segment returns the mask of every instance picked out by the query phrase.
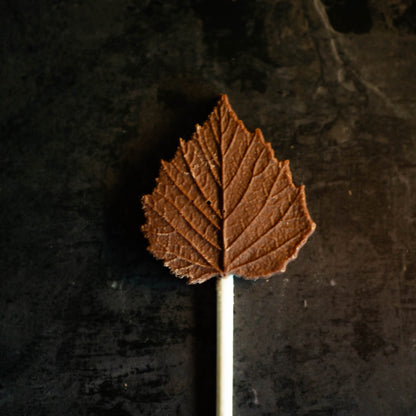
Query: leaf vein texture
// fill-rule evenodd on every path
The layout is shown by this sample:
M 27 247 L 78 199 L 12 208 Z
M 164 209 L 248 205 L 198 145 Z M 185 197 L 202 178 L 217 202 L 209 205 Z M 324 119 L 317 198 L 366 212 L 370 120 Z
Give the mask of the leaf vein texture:
M 249 144 L 244 151 L 244 154 L 243 154 L 241 159 L 238 164 L 236 172 L 235 171 L 230 180 L 227 184 L 224 184 L 224 191 L 229 187 L 235 178 L 239 176 L 240 168 L 241 170 L 244 166 L 244 163 L 243 163 L 248 154 L 252 148 L 252 146 L 254 142 L 254 135 L 253 135 Z M 258 159 L 260 156 L 261 155 L 258 155 Z
M 192 169 L 192 165 L 187 159 L 185 155 L 182 150 L 183 158 L 189 170 L 190 174 L 190 176 L 198 189 L 206 201 L 210 200 L 208 195 L 205 193 L 203 188 L 198 180 L 199 175 L 195 173 L 194 169 Z M 216 215 L 220 216 L 221 215 L 219 211 L 214 207 L 216 206 L 211 205 L 216 214 Z
M 269 256 L 269 255 L 278 251 L 285 247 L 289 242 L 297 238 L 302 232 L 298 231 L 294 236 L 286 240 L 281 244 L 273 249 L 257 257 L 254 257 L 250 259 L 250 260 L 239 265 L 234 267 L 235 270 L 237 270 L 243 266 L 247 266 Z
M 270 200 L 274 187 L 276 184 L 281 174 L 281 170 L 276 176 L 274 180 L 270 191 L 260 209 L 256 215 L 249 221 L 244 229 L 232 240 L 227 248 L 230 249 L 239 238 L 240 236 L 244 235 L 244 233 L 257 219 L 262 218 L 262 213 L 264 209 L 268 206 L 267 204 Z M 279 191 L 279 193 L 284 191 L 289 185 L 286 186 Z
M 206 147 L 202 145 L 202 140 L 198 140 L 200 141 L 196 141 L 197 145 L 200 147 L 201 151 L 203 154 L 209 168 L 210 173 L 212 177 L 219 187 L 220 185 L 221 187 L 220 179 L 213 170 L 212 166 L 213 165 L 209 162 L 213 160 L 213 158 L 207 155 L 207 151 L 209 154 L 209 150 L 204 150 L 205 148 Z
M 153 207 L 152 206 L 148 206 L 150 209 L 160 217 L 164 219 L 171 227 L 175 229 L 175 233 L 176 233 L 186 241 L 189 245 L 189 247 L 193 248 L 197 255 L 213 268 L 218 270 L 218 267 L 211 263 L 211 261 L 207 259 L 205 255 L 196 247 L 195 241 L 191 241 L 183 232 L 177 229 L 179 227 L 176 227 L 159 212 Z
M 201 283 L 213 277 L 234 274 L 247 279 L 266 278 L 286 270 L 287 263 L 294 259 L 316 227 L 307 209 L 304 186 L 294 186 L 288 161 L 279 161 L 275 156 L 271 145 L 266 142 L 260 130 L 249 132 L 230 106 L 227 95 L 223 95 L 203 125 L 197 125 L 196 130 L 189 141 L 180 140 L 179 148 L 170 162 L 162 162 L 162 167 L 154 192 L 141 198 L 146 220 L 142 230 L 149 243 L 148 250 L 159 259 L 178 277 L 186 277 L 189 283 Z
M 251 245 L 244 248 L 244 250 L 237 254 L 235 258 L 231 260 L 230 261 L 230 266 L 248 250 L 254 248 L 261 240 L 267 236 L 272 232 L 276 230 L 276 226 L 280 224 L 288 213 L 292 208 L 293 206 L 293 202 L 291 202 L 282 216 L 278 219 L 276 223 L 272 224 L 268 229 L 264 230 L 262 230 L 262 234 L 256 238 L 252 243 L 251 241 Z M 296 199 L 299 194 L 295 197 L 295 201 Z
M 201 236 L 204 239 L 215 248 L 221 250 L 221 247 L 216 243 L 210 240 L 210 238 L 194 225 L 187 216 L 183 213 L 182 216 L 191 229 Z M 164 195 L 157 190 L 155 190 L 155 194 L 158 194 L 174 207 L 177 211 L 181 208 L 175 204 L 172 200 L 165 195 Z
M 192 199 L 188 193 L 182 188 L 181 184 L 176 181 L 171 175 L 171 174 L 168 169 L 164 167 L 166 173 L 172 182 L 176 187 L 189 201 L 189 203 L 196 207 L 201 214 L 215 227 L 219 230 L 220 226 L 212 220 L 212 218 L 205 213 L 196 203 L 194 199 Z M 178 168 L 172 164 L 172 166 L 176 169 Z M 208 205 L 209 209 L 214 210 L 209 206 Z M 202 195 L 204 199 L 206 199 L 203 194 Z M 198 190 L 200 191 L 199 187 Z

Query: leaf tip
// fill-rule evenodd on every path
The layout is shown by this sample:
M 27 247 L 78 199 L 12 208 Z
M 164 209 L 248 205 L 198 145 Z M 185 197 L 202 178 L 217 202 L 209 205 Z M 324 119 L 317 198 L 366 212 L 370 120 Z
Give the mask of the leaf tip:
M 163 159 L 161 159 L 161 169 L 166 170 L 169 163 L 170 162 L 168 162 Z
M 229 100 L 227 94 L 221 94 L 220 98 L 220 102 L 224 104 L 225 105 L 230 106 Z
M 182 152 L 182 153 L 186 153 L 187 144 L 185 140 L 182 138 L 180 138 L 179 141 L 179 146 Z
M 149 205 L 150 194 L 146 194 L 141 197 L 141 203 L 143 207 Z

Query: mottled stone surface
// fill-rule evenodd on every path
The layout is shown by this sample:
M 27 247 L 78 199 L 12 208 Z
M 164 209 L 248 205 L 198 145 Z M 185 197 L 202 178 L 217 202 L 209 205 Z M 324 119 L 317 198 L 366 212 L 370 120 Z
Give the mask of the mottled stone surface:
M 416 80 L 416 5 L 412 0 L 354 1 L 329 0 L 195 1 L 36 1 L 4 1 L 0 7 L 0 161 L 0 414 L 5 415 L 117 415 L 213 415 L 215 398 L 215 282 L 189 288 L 148 254 L 138 228 L 143 221 L 138 199 L 153 189 L 160 158 L 171 159 L 180 137 L 189 138 L 195 123 L 203 122 L 221 93 L 227 93 L 236 112 L 250 130 L 260 127 L 280 159 L 290 159 L 295 184 L 305 183 L 308 205 L 318 229 L 285 274 L 260 282 L 235 281 L 235 415 L 367 416 L 416 414 L 416 194 Z

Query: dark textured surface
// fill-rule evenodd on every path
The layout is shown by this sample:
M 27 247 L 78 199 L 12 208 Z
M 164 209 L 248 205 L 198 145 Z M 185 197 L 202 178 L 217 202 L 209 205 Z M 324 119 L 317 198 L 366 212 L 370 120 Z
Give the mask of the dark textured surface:
M 196 122 L 202 123 L 222 92 L 228 94 L 235 110 L 250 130 L 260 127 L 280 159 L 290 159 L 295 184 L 305 183 L 308 205 L 318 229 L 284 275 L 260 282 L 236 281 L 235 316 L 235 415 L 302 415 L 307 416 L 416 415 L 416 220 L 416 99 L 414 71 L 416 60 L 416 4 L 411 0 L 357 1 L 318 1 L 98 1 L 17 1 L 1 2 L 0 115 L 0 414 L 5 415 L 213 415 L 215 380 L 215 288 L 212 282 L 189 288 L 148 255 L 138 227 L 144 220 L 139 208 L 139 196 L 152 190 L 161 158 L 171 159 L 180 137 L 189 138 Z

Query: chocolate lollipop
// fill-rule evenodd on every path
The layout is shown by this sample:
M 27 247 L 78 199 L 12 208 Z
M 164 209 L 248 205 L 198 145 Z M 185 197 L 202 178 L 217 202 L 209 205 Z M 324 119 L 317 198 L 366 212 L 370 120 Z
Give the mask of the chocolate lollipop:
M 232 109 L 226 95 L 222 95 L 218 103 L 201 128 L 198 124 L 192 138 L 186 142 L 180 139 L 180 144 L 173 159 L 169 162 L 163 161 L 155 189 L 141 200 L 147 221 L 142 230 L 149 241 L 149 251 L 160 260 L 178 277 L 186 277 L 191 284 L 204 282 L 213 277 L 219 277 L 217 287 L 217 415 L 232 415 L 233 275 L 249 279 L 267 278 L 274 274 L 285 271 L 287 263 L 295 258 L 300 248 L 316 228 L 307 210 L 304 186 L 297 187 L 293 184 L 288 161 L 277 161 L 270 144 L 265 141 L 259 128 L 253 133 L 248 131 Z

